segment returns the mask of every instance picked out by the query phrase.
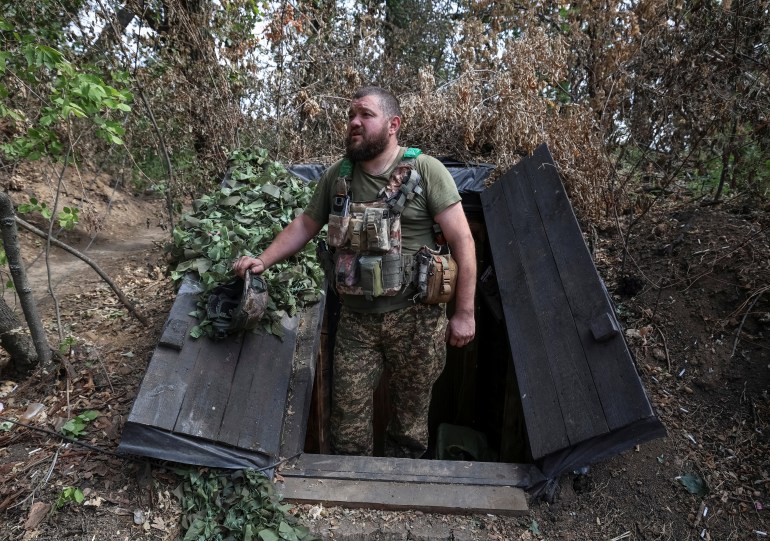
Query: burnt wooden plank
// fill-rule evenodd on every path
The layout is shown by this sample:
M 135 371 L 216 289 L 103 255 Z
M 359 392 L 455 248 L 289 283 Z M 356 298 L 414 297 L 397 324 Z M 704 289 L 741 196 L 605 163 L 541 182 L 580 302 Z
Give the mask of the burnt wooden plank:
M 128 421 L 153 426 L 167 430 L 173 429 L 179 413 L 181 404 L 191 380 L 191 373 L 203 342 L 187 339 L 180 350 L 163 346 L 157 347 L 151 359 L 129 416 Z M 200 289 L 195 283 L 185 278 L 182 284 L 170 312 L 169 318 L 190 324 L 194 321 L 194 317 L 188 314 L 195 309 Z
M 545 145 L 541 145 L 525 163 L 534 197 L 540 211 L 552 248 L 553 254 L 593 379 L 610 429 L 618 428 L 654 414 L 645 394 L 624 339 L 616 330 L 619 326 L 615 318 L 614 310 L 591 257 L 549 151 Z
M 237 337 L 229 338 L 218 342 L 203 336 L 196 341 L 202 344 L 197 353 L 195 367 L 189 372 L 190 380 L 185 395 L 181 402 L 178 419 L 172 431 L 206 439 L 215 439 L 219 432 L 223 417 L 227 408 L 234 375 L 239 362 L 242 340 Z
M 554 257 L 554 251 L 559 249 L 561 239 L 549 239 L 546 233 L 544 220 L 534 199 L 532 185 L 538 183 L 537 171 L 532 171 L 528 166 L 530 158 L 521 162 L 514 169 L 521 172 L 515 177 L 502 180 L 504 190 L 508 196 L 507 201 L 514 204 L 511 209 L 511 223 L 515 229 L 530 296 L 538 316 L 538 324 L 545 339 L 544 343 L 551 374 L 559 399 L 559 403 L 570 443 L 575 444 L 609 430 L 580 340 Z
M 185 348 L 187 355 L 182 355 L 177 350 L 163 347 L 159 347 L 154 352 L 129 416 L 128 421 L 157 427 L 168 430 L 172 430 L 179 414 L 180 406 L 189 382 L 189 374 L 193 368 L 196 357 L 196 351 L 200 345 L 196 344 L 189 348 Z
M 308 427 L 308 419 L 311 409 L 314 382 L 316 376 L 317 360 L 321 339 L 321 332 L 325 303 L 322 298 L 322 301 L 310 307 L 300 314 L 296 345 L 292 361 L 290 392 L 286 408 L 287 413 L 283 427 L 280 456 L 287 457 L 302 452 Z
M 159 345 L 170 347 L 179 350 L 181 350 L 184 344 L 187 334 L 189 323 L 185 319 L 170 318 L 166 322 L 163 329 L 162 334 L 159 340 Z
M 320 503 L 349 507 L 361 507 L 391 510 L 419 510 L 427 512 L 450 513 L 490 513 L 502 515 L 524 515 L 528 513 L 526 497 L 522 489 L 514 487 L 486 486 L 464 486 L 456 490 L 448 490 L 446 484 L 398 483 L 383 481 L 355 481 L 331 479 L 286 478 L 277 485 L 285 500 L 300 503 Z
M 245 333 L 242 350 L 233 379 L 227 406 L 222 422 L 221 429 L 213 432 L 219 440 L 245 449 L 258 450 L 274 456 L 279 454 L 281 433 L 286 407 L 286 402 L 292 367 L 292 356 L 296 345 L 298 317 L 284 319 L 284 335 L 282 339 L 268 333 Z
M 344 456 L 336 455 L 311 455 L 305 454 L 281 471 L 282 476 L 334 479 L 371 480 L 402 482 L 502 486 L 530 487 L 544 480 L 542 474 L 535 466 L 528 464 L 513 464 L 486 462 L 408 459 L 404 458 Z
M 532 300 L 532 289 L 523 266 L 516 230 L 511 222 L 511 214 L 518 212 L 503 187 L 504 183 L 517 181 L 518 171 L 512 170 L 483 192 L 481 196 L 500 294 L 502 300 L 506 327 L 528 432 L 531 453 L 535 459 L 569 446 L 569 440 L 559 404 L 559 399 L 545 348 L 545 338 L 538 324 L 538 315 Z

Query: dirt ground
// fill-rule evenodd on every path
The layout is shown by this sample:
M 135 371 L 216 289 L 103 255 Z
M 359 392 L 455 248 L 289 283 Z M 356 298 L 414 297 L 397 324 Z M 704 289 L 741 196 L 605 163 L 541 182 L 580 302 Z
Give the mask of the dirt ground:
M 487 515 L 448 515 L 298 506 L 293 511 L 324 539 L 463 540 L 729 540 L 762 539 L 770 537 L 770 250 L 770 208 L 736 199 L 714 207 L 672 197 L 635 223 L 625 262 L 616 224 L 587 234 L 599 270 L 615 301 L 644 384 L 669 435 L 560 480 L 560 490 L 553 502 L 531 501 L 529 516 L 516 518 Z M 20 230 L 27 270 L 52 344 L 60 344 L 59 320 L 67 366 L 22 381 L 0 376 L 0 415 L 55 432 L 71 416 L 90 409 L 100 413 L 81 440 L 111 453 L 117 447 L 122 427 L 173 300 L 173 286 L 166 274 L 163 244 L 170 237 L 161 199 L 151 196 L 136 196 L 114 187 L 115 180 L 102 174 L 85 179 L 69 173 L 65 178 L 65 204 L 82 206 L 80 228 L 57 237 L 88 255 L 110 275 L 148 320 L 147 327 L 129 314 L 106 284 L 85 263 L 55 248 L 48 258 L 52 287 L 59 309 L 58 316 L 49 292 L 43 240 Z M 177 539 L 180 508 L 172 493 L 179 479 L 168 469 L 155 464 L 150 470 L 116 456 L 64 443 L 43 432 L 17 427 L 0 431 L 0 539 L 79 540 Z M 11 173 L 0 171 L 0 184 L 17 204 L 34 195 L 51 201 L 58 173 L 28 168 Z M 81 506 L 70 503 L 50 512 L 66 487 L 81 487 L 85 498 Z M 630 216 L 617 219 L 626 231 Z M 13 294 L 5 290 L 4 299 L 13 304 Z

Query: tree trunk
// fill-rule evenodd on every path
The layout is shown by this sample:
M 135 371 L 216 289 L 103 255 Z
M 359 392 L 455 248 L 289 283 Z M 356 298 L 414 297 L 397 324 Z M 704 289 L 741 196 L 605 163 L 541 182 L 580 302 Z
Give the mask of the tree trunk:
M 717 189 L 713 199 L 713 203 L 717 203 L 720 201 L 724 186 L 730 174 L 730 156 L 733 150 L 733 146 L 737 128 L 737 111 L 734 111 L 734 114 L 732 126 L 728 141 L 724 144 L 722 154 L 722 169 Z
M 8 305 L 2 297 L 0 297 L 0 346 L 10 355 L 11 361 L 11 368 L 15 371 L 21 373 L 30 373 L 38 363 L 38 357 L 33 343 L 29 336 L 24 330 L 21 323 L 14 312 Z
M 10 198 L 4 193 L 0 193 L 0 223 L 2 227 L 2 239 L 8 261 L 10 271 L 14 284 L 32 339 L 38 357 L 29 369 L 39 361 L 46 367 L 50 364 L 52 357 L 52 352 L 48 344 L 46 334 L 33 297 L 31 288 L 28 284 L 24 267 L 20 252 L 14 210 Z M 26 364 L 31 360 L 29 359 L 15 361 L 21 366 Z

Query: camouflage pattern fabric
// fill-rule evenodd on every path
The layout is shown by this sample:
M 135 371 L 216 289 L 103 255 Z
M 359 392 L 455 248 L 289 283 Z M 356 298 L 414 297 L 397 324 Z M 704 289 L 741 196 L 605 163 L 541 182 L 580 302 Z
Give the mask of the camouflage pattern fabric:
M 393 415 L 387 427 L 385 445 L 385 456 L 419 458 L 426 452 L 428 443 L 428 413 L 433 385 L 444 368 L 446 352 L 445 333 L 447 322 L 444 305 L 415 304 L 402 309 L 380 314 L 364 314 L 342 309 L 337 331 L 333 372 L 331 431 L 332 450 L 337 454 L 367 456 L 373 455 L 373 393 L 385 368 L 390 370 L 389 395 L 392 403 Z

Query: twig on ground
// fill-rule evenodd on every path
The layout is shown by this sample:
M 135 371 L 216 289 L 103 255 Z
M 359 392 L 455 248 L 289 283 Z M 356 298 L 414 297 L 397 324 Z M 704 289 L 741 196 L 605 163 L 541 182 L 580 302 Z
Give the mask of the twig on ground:
M 740 324 L 737 330 L 733 346 L 731 353 L 730 358 L 734 357 L 743 327 L 748 316 L 754 306 L 761 297 L 766 290 L 770 289 L 770 286 L 766 286 L 754 294 L 754 298 L 750 305 L 747 308 L 744 314 Z
M 661 326 L 656 326 L 657 329 L 662 339 L 662 341 L 666 357 L 667 363 L 667 368 L 670 373 L 671 370 L 671 361 L 666 339 L 666 338 L 660 327 Z
M 102 369 L 107 379 L 108 384 L 110 388 L 111 393 L 114 394 L 114 388 L 112 384 L 109 372 L 107 370 L 101 355 L 96 350 L 95 354 L 100 366 Z
M 45 486 L 50 479 L 58 459 L 60 448 L 57 448 L 55 452 L 50 466 L 47 472 L 45 477 L 32 490 L 24 499 L 8 507 L 10 509 L 23 505 L 26 501 L 33 497 L 39 490 Z

